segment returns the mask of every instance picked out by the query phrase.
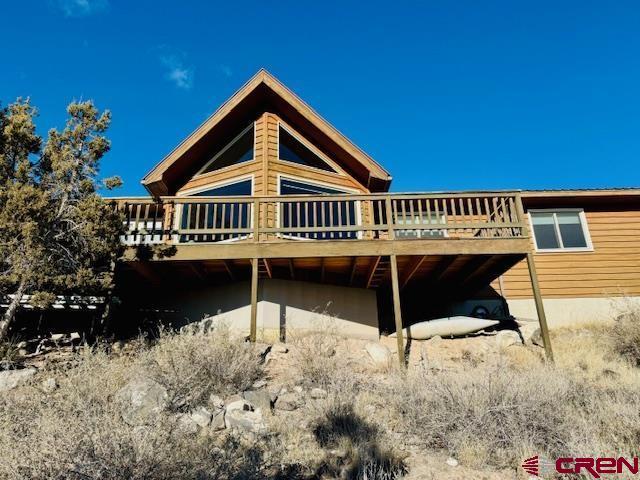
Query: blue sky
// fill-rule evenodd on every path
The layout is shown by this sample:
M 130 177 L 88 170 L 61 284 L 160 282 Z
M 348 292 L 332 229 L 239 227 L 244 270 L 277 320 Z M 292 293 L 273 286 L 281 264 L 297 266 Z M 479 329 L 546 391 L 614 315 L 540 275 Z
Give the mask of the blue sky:
M 39 127 L 43 135 L 49 127 L 63 125 L 65 104 L 74 99 L 93 99 L 100 108 L 110 108 L 114 120 L 109 134 L 114 146 L 103 162 L 103 175 L 120 174 L 126 182 L 119 195 L 144 194 L 139 182 L 143 175 L 261 67 L 267 68 L 351 139 L 393 173 L 393 191 L 640 186 L 640 4 L 636 1 L 560 1 L 302 2 L 298 1 L 186 2 L 151 0 L 20 0 L 0 5 L 0 100 L 4 105 L 19 96 L 29 96 L 40 110 Z

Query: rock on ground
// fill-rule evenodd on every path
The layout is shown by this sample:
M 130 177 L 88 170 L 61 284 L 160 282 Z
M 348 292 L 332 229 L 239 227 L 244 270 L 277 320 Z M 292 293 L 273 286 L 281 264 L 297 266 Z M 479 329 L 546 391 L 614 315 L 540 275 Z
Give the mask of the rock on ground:
M 226 428 L 247 432 L 256 433 L 261 433 L 266 429 L 260 409 L 255 409 L 247 402 L 243 400 L 238 400 L 227 405 L 224 419 Z
M 36 372 L 36 368 L 24 368 L 26 369 L 14 370 L 0 371 L 0 392 L 8 391 L 13 389 L 27 382 L 30 378 L 34 376 Z
M 254 406 L 263 410 L 264 411 L 269 411 L 272 406 L 272 400 L 270 392 L 266 389 L 262 389 L 260 390 L 249 390 L 244 392 L 243 396 L 245 400 Z
M 215 410 L 221 410 L 224 408 L 225 404 L 223 398 L 215 394 L 211 394 L 208 401 L 208 405 Z
M 177 422 L 178 428 L 180 432 L 186 435 L 194 435 L 198 433 L 200 427 L 193 419 L 190 415 L 186 414 L 180 414 L 177 418 Z
M 189 415 L 192 421 L 196 423 L 199 427 L 203 428 L 208 427 L 211 423 L 213 416 L 211 412 L 204 407 L 198 407 L 192 411 Z
M 289 350 L 287 346 L 281 343 L 278 343 L 273 345 L 271 351 L 275 353 L 284 354 L 288 353 Z
M 276 401 L 275 408 L 279 410 L 292 411 L 302 407 L 306 404 L 303 397 L 299 392 L 286 392 L 288 393 L 281 394 Z
M 225 410 L 219 410 L 213 414 L 213 416 L 209 428 L 215 431 L 223 430 L 226 428 L 225 421 Z
M 514 331 L 508 330 L 504 330 L 499 332 L 496 336 L 496 341 L 498 348 L 503 349 L 507 348 L 514 345 L 522 345 L 521 339 L 518 333 Z
M 320 388 L 313 388 L 309 393 L 311 398 L 316 399 L 322 399 L 326 398 L 328 394 L 327 393 L 326 391 Z
M 528 345 L 534 345 L 542 347 L 544 346 L 543 340 L 541 334 L 540 327 L 535 324 L 527 324 L 520 327 L 520 330 L 524 340 L 524 343 Z
M 130 425 L 134 426 L 153 422 L 156 415 L 168 407 L 169 402 L 167 390 L 160 384 L 150 379 L 138 379 L 130 382 L 116 393 L 116 400 L 121 404 L 121 414 L 124 421 Z
M 51 393 L 57 389 L 58 387 L 58 383 L 56 379 L 52 377 L 50 377 L 43 381 L 41 385 L 42 390 L 46 393 Z
M 388 365 L 391 357 L 391 351 L 386 346 L 376 343 L 371 342 L 366 344 L 364 348 L 374 362 L 379 365 Z

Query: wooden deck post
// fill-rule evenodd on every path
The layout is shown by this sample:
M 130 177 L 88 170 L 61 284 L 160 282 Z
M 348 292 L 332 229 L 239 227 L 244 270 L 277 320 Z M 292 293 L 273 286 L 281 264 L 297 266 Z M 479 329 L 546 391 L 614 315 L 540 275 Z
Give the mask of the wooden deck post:
M 393 297 L 394 313 L 397 341 L 398 357 L 401 367 L 406 367 L 405 359 L 402 318 L 400 296 L 400 291 L 398 275 L 397 259 L 395 253 L 390 256 L 392 287 Z
M 252 266 L 251 289 L 251 304 L 250 327 L 250 341 L 256 343 L 257 323 L 257 303 L 258 281 L 258 269 L 259 259 L 253 258 L 251 261 Z
M 553 355 L 547 323 L 542 299 L 537 276 L 536 270 L 532 253 L 527 253 L 527 262 L 537 313 L 544 345 L 546 357 L 549 361 L 553 362 Z

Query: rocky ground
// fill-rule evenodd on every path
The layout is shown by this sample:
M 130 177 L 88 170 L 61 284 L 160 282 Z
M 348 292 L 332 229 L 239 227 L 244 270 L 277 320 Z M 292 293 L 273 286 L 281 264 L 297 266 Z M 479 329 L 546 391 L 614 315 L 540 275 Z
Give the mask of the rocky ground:
M 262 437 L 277 436 L 286 457 L 296 462 L 304 461 L 305 456 L 318 455 L 317 441 L 311 431 L 310 419 L 317 418 L 333 392 L 305 377 L 305 369 L 300 367 L 303 362 L 315 363 L 309 356 L 310 345 L 299 339 L 290 343 L 258 344 L 256 354 L 261 358 L 263 373 L 248 389 L 231 393 L 212 393 L 197 406 L 185 402 L 176 406 L 170 388 L 151 378 L 133 378 L 117 390 L 113 400 L 119 407 L 123 421 L 143 434 L 147 425 L 162 412 L 172 411 L 170 422 L 185 435 L 208 436 L 231 431 L 238 432 L 249 440 Z M 485 363 L 495 364 L 505 358 L 505 352 L 519 350 L 518 354 L 542 360 L 543 352 L 539 332 L 535 326 L 527 326 L 518 333 L 511 331 L 494 332 L 453 339 L 437 337 L 424 341 L 411 341 L 406 348 L 408 369 L 443 372 L 476 367 Z M 397 428 L 383 398 L 368 397 L 364 391 L 357 398 L 363 414 L 385 426 L 385 436 L 408 468 L 407 479 L 466 478 L 504 479 L 519 478 L 514 470 L 476 469 L 461 464 L 459 460 L 441 451 L 427 451 L 418 439 Z M 396 339 L 383 337 L 377 342 L 353 339 L 333 340 L 325 345 L 313 345 L 318 356 L 317 362 L 335 362 L 336 367 L 355 376 L 364 375 L 369 381 L 390 385 L 390 374 L 399 372 Z M 69 345 L 27 355 L 23 360 L 25 368 L 0 372 L 0 394 L 28 384 L 35 385 L 41 392 L 54 392 L 60 383 L 53 372 L 73 366 L 75 350 L 82 347 Z M 125 356 L 139 347 L 119 343 L 112 346 L 112 355 Z M 323 453 L 334 457 L 334 463 L 339 464 L 347 454 L 338 447 Z

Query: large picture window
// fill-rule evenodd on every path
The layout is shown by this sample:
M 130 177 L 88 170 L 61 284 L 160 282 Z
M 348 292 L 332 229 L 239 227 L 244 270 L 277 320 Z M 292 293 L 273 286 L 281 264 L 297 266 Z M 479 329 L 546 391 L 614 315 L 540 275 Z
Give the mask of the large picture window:
M 279 159 L 306 166 L 335 173 L 335 170 L 324 160 L 318 155 L 306 146 L 284 127 L 279 124 L 279 138 L 278 143 Z
M 198 174 L 202 174 L 207 173 L 244 162 L 250 161 L 254 159 L 254 125 L 253 123 L 248 127 L 224 147 L 212 158 L 205 165 Z
M 194 203 L 183 204 L 180 220 L 180 228 L 201 230 L 212 229 L 238 229 L 249 228 L 251 224 L 251 203 L 237 202 L 228 202 L 220 203 L 204 202 L 200 203 L 194 198 Z M 187 195 L 192 197 L 226 197 L 247 196 L 252 195 L 252 179 L 248 178 L 217 186 L 213 186 Z M 246 237 L 246 234 L 236 233 L 222 233 L 220 234 L 194 234 L 180 235 L 180 242 L 210 242 L 236 239 Z
M 585 216 L 581 209 L 561 209 L 559 210 L 529 210 L 536 248 L 539 251 L 570 251 L 591 250 L 592 248 Z
M 359 222 L 358 216 L 359 212 L 356 201 L 348 200 L 332 200 L 328 198 L 324 200 L 298 200 L 290 202 L 282 201 L 280 211 L 280 226 L 284 228 L 299 228 L 313 227 L 314 232 L 296 232 L 286 233 L 290 237 L 313 239 L 352 239 L 357 238 L 357 231 L 342 231 L 322 232 L 323 227 L 333 227 L 356 226 Z M 281 195 L 342 195 L 348 192 L 331 187 L 310 183 L 300 180 L 280 178 L 279 188 Z

